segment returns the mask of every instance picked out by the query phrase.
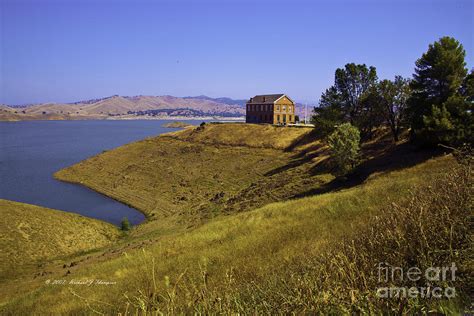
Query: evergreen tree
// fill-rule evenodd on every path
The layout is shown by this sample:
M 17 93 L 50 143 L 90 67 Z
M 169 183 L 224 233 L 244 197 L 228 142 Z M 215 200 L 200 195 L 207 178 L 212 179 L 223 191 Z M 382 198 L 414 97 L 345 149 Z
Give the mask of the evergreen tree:
M 409 102 L 409 111 L 413 138 L 420 143 L 432 145 L 439 143 L 453 144 L 466 140 L 471 133 L 472 127 L 465 124 L 472 124 L 472 106 L 467 97 L 462 95 L 462 86 L 465 81 L 467 72 L 465 60 L 465 51 L 463 47 L 456 39 L 449 37 L 444 37 L 429 46 L 428 51 L 417 60 L 414 77 L 411 86 L 413 92 Z

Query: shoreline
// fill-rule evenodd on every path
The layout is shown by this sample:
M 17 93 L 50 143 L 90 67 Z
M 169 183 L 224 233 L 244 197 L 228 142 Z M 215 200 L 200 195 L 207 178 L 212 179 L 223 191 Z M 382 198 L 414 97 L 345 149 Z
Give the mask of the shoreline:
M 58 181 L 75 185 L 85 188 L 94 192 L 104 197 L 115 201 L 126 206 L 143 215 L 144 219 L 139 223 L 133 225 L 133 227 L 141 225 L 150 221 L 150 215 L 143 211 L 133 206 L 126 202 L 108 195 L 99 191 L 95 190 L 95 189 L 84 184 L 80 182 L 76 182 L 60 178 L 56 176 L 56 173 L 61 171 L 64 169 L 69 168 L 69 166 L 59 170 L 53 174 L 53 178 Z M 79 214 L 81 216 L 101 221 L 110 224 L 119 228 L 120 230 L 120 226 L 104 220 Z M 57 209 L 52 210 L 57 210 L 63 212 L 69 212 Z M 40 205 L 33 204 L 32 205 L 38 206 Z M 73 213 L 75 212 L 70 212 Z M 77 214 L 79 213 L 74 213 Z
M 96 117 L 58 118 L 50 118 L 52 119 L 43 118 L 7 119 L 0 119 L 0 122 L 16 122 L 39 121 L 122 121 L 137 120 L 148 121 L 157 120 L 180 121 L 207 120 L 207 121 L 212 120 L 222 122 L 245 122 L 245 117 L 216 117 L 212 116 L 198 117 L 192 117 L 178 116 L 168 117 L 164 116 L 160 117 L 138 116 L 132 117 Z

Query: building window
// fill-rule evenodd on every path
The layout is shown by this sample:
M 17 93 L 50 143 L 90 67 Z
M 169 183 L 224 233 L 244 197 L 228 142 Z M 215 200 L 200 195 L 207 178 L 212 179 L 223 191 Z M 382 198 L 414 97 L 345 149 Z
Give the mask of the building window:
M 276 107 L 277 112 L 278 111 L 280 110 L 280 106 L 278 104 Z
M 277 115 L 277 121 L 276 119 L 277 123 L 280 123 L 280 115 Z
M 285 104 L 282 108 L 282 111 L 285 112 L 286 111 L 286 107 Z

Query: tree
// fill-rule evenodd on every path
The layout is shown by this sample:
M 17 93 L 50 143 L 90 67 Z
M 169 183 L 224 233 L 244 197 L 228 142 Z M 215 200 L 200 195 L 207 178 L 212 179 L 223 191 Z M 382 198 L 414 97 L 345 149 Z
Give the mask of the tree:
M 462 86 L 466 79 L 467 70 L 465 60 L 465 51 L 463 47 L 456 39 L 449 37 L 443 37 L 438 41 L 429 45 L 428 51 L 421 56 L 416 62 L 415 74 L 411 86 L 413 92 L 409 102 L 410 123 L 411 123 L 413 139 L 419 143 L 431 145 L 439 143 L 455 143 L 463 140 L 467 137 L 465 132 L 469 132 L 473 127 L 466 125 L 472 123 L 472 111 L 468 110 L 473 107 L 467 97 L 462 95 Z
M 314 109 L 314 114 L 312 118 L 312 123 L 317 127 L 321 134 L 326 135 L 334 131 L 336 125 L 348 122 L 358 127 L 365 132 L 366 129 L 367 115 L 374 111 L 366 106 L 372 106 L 373 102 L 363 102 L 364 97 L 377 82 L 377 76 L 375 67 L 368 67 L 364 64 L 359 64 L 349 63 L 343 68 L 338 68 L 335 73 L 335 78 L 334 85 L 328 89 L 322 94 L 319 106 Z
M 471 69 L 471 71 L 465 78 L 460 90 L 461 95 L 465 97 L 469 101 L 474 101 L 474 69 Z
M 397 75 L 394 81 L 386 80 L 382 80 L 378 85 L 378 93 L 380 96 L 380 101 L 381 111 L 385 119 L 391 130 L 394 140 L 398 142 L 401 128 L 405 120 L 405 117 L 408 100 L 411 94 L 409 83 L 409 80 Z
M 354 121 L 354 125 L 357 126 L 364 138 L 371 138 L 376 127 L 381 126 L 384 122 L 384 118 L 381 105 L 382 103 L 381 97 L 378 90 L 376 84 L 367 90 L 361 97 L 361 112 Z
M 313 111 L 314 113 L 312 117 L 311 121 L 315 126 L 317 128 L 317 132 L 322 136 L 326 136 L 333 132 L 336 125 L 342 123 L 344 117 L 341 106 L 341 102 L 339 96 L 335 87 L 333 86 L 325 91 L 322 95 L 319 103 L 319 107 L 315 107 Z
M 127 217 L 124 217 L 121 222 L 121 229 L 124 231 L 129 231 L 131 229 L 131 225 Z
M 331 151 L 331 156 L 336 164 L 336 174 L 343 175 L 353 169 L 358 159 L 360 149 L 359 145 L 360 141 L 360 131 L 349 123 L 344 123 L 344 124 L 337 126 L 334 132 L 329 136 L 327 141 Z

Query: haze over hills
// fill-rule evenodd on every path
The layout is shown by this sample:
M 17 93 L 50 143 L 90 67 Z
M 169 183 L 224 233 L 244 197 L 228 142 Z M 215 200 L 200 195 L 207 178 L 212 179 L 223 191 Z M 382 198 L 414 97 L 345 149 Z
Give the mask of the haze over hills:
M 161 96 L 147 96 L 143 95 L 133 96 L 124 96 L 114 95 L 109 97 L 86 100 L 69 103 L 47 103 L 13 106 L 0 105 L 0 120 L 64 120 L 87 119 L 119 119 L 154 118 L 168 119 L 177 118 L 205 118 L 228 119 L 242 119 L 245 115 L 245 104 L 248 100 L 240 99 L 233 99 L 225 97 L 213 98 L 203 95 L 192 97 L 176 97 L 167 95 Z M 296 113 L 304 116 L 304 105 L 296 103 Z
M 227 97 L 223 97 L 213 98 L 203 95 L 199 95 L 201 96 L 194 96 L 182 97 L 185 99 L 196 99 L 207 100 L 225 104 L 232 105 L 238 105 L 244 107 L 245 107 L 246 103 L 249 100 L 245 99 L 232 99 Z
M 146 96 L 142 95 L 136 96 L 121 96 L 115 95 L 108 97 L 81 101 L 70 103 L 46 103 L 23 106 L 8 106 L 4 105 L 0 106 L 0 120 L 18 120 L 51 119 L 130 119 L 138 117 L 157 118 L 189 117 L 190 118 L 214 117 L 221 118 L 242 118 L 245 114 L 245 102 L 242 100 L 233 100 L 229 98 L 221 98 L 215 99 L 203 96 L 195 97 L 187 97 L 183 98 L 171 96 Z

